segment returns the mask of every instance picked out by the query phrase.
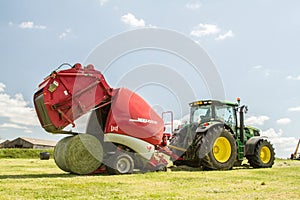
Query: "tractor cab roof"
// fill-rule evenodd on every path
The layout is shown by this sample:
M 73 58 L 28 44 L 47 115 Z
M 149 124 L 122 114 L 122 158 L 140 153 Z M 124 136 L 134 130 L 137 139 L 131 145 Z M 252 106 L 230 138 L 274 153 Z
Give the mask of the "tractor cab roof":
M 200 101 L 196 101 L 189 104 L 190 106 L 191 107 L 205 105 L 213 105 L 211 104 L 218 105 L 224 105 L 235 106 L 233 107 L 238 106 L 238 103 L 234 102 L 225 101 L 221 100 L 198 100 Z

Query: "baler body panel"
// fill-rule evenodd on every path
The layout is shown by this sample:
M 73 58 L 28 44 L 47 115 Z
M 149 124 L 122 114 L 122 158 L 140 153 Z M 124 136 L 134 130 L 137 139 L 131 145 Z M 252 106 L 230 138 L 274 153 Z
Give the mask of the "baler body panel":
M 79 65 L 75 65 L 73 68 L 54 72 L 41 83 L 38 90 L 34 96 L 34 103 L 38 117 L 43 128 L 48 132 L 61 134 L 62 133 L 71 133 L 63 130 L 67 126 L 71 124 L 75 126 L 74 121 L 89 111 L 103 105 L 111 104 L 104 129 L 108 133 L 122 134 L 140 139 L 154 145 L 160 144 L 162 140 L 164 128 L 163 120 L 151 107 L 145 100 L 135 93 L 125 88 L 113 89 L 109 87 L 101 73 L 92 67 L 87 67 L 83 68 Z
M 112 100 L 111 109 L 109 113 L 107 122 L 105 132 L 123 134 L 144 140 L 145 141 L 155 145 L 161 143 L 163 135 L 164 128 L 164 124 L 162 119 L 151 107 L 146 101 L 137 94 L 125 88 L 122 88 L 114 90 Z

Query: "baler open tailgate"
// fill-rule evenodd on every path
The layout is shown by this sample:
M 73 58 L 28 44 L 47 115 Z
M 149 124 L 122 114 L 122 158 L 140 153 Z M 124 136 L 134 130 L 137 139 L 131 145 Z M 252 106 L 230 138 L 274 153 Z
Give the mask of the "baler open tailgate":
M 55 133 L 64 133 L 63 128 L 70 124 L 74 125 L 74 121 L 87 112 L 95 107 L 110 103 L 112 92 L 112 88 L 109 87 L 102 74 L 98 71 L 94 70 L 93 66 L 89 66 L 82 68 L 80 64 L 76 64 L 71 69 L 63 70 L 57 72 L 55 71 L 41 83 L 38 92 L 35 93 L 34 100 L 35 108 L 42 127 L 48 132 Z
M 59 131 L 53 124 L 48 113 L 44 103 L 44 97 L 42 93 L 41 94 L 37 96 L 34 100 L 35 105 L 38 115 L 40 122 L 41 123 L 43 128 L 48 132 L 54 133 L 58 131 Z

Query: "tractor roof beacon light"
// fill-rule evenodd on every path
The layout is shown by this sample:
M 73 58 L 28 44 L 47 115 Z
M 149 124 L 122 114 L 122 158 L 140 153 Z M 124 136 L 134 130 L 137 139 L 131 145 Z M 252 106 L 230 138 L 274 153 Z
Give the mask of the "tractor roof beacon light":
M 237 98 L 238 105 L 240 105 L 240 101 L 241 101 L 240 97 Z

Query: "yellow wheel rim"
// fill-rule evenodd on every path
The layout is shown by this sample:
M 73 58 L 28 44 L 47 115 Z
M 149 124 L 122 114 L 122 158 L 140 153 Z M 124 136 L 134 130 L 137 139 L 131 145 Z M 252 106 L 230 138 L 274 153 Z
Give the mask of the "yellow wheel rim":
M 213 154 L 215 158 L 218 162 L 223 163 L 227 162 L 231 155 L 231 147 L 230 143 L 228 139 L 224 137 L 218 137 L 213 146 Z
M 270 149 L 266 146 L 263 146 L 261 149 L 260 154 L 260 158 L 263 163 L 268 163 L 270 161 L 271 157 L 271 153 Z

